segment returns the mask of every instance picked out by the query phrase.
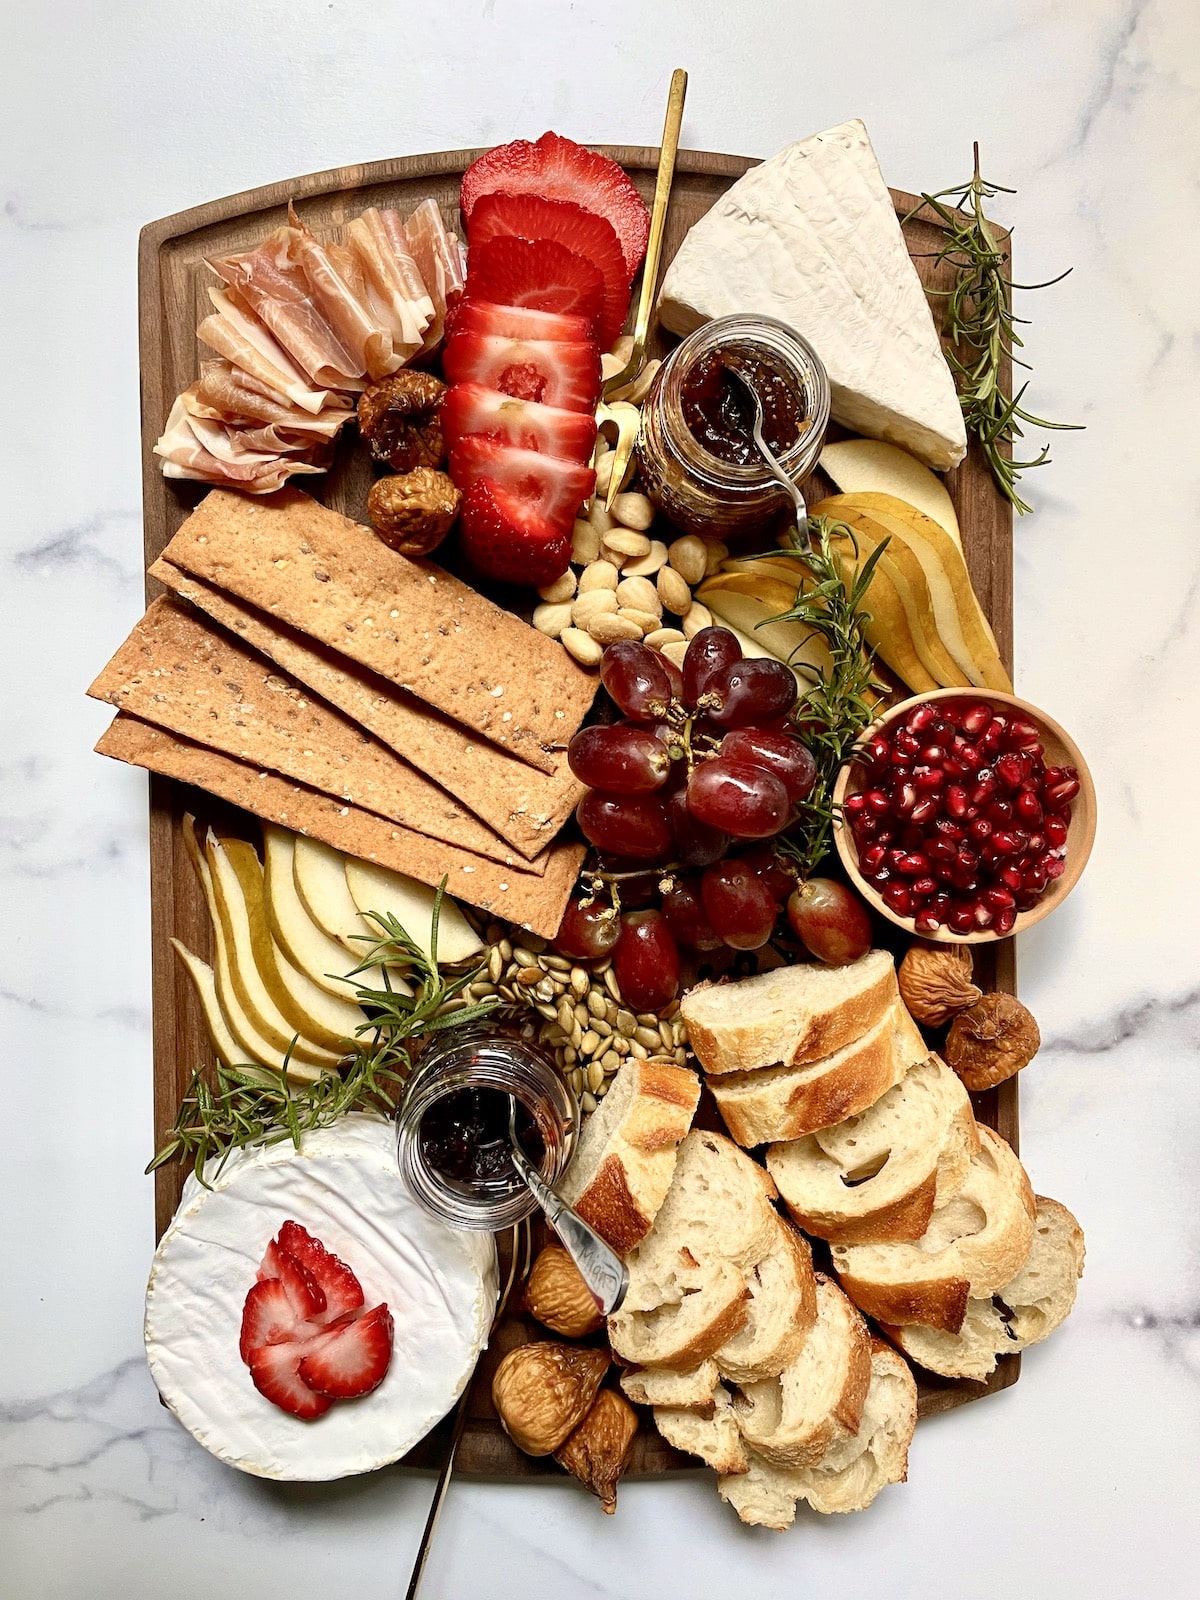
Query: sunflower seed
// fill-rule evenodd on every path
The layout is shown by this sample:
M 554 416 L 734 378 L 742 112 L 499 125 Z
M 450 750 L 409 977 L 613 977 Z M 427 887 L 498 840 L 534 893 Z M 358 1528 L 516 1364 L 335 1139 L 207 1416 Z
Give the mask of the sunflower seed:
M 636 1039 L 625 1041 L 629 1046 L 630 1053 L 635 1059 L 642 1060 L 646 1060 L 649 1056 L 649 1052 L 646 1046 Z
M 634 1038 L 649 1050 L 653 1051 L 661 1049 L 663 1043 L 658 1029 L 653 1029 L 649 1027 L 639 1025 L 634 1032 Z
M 581 1093 L 584 1081 L 584 1074 L 580 1068 L 576 1067 L 571 1069 L 568 1075 L 568 1081 L 576 1097 Z
M 597 1104 L 596 1097 L 590 1092 L 584 1092 L 580 1097 L 580 1104 L 581 1110 L 585 1115 L 590 1114 L 595 1111 Z
M 600 1063 L 595 1061 L 587 1068 L 586 1077 L 588 1089 L 594 1093 L 598 1090 L 605 1076 L 604 1069 Z
M 615 1022 L 621 1034 L 628 1036 L 633 1034 L 638 1024 L 635 1015 L 627 1009 L 622 1008 L 617 1010 Z
M 613 999 L 619 1004 L 623 1001 L 615 971 L 610 967 L 604 974 L 604 983 Z
M 540 962 L 544 969 L 563 974 L 569 974 L 572 969 L 570 960 L 551 952 L 547 952 L 540 957 Z
M 505 964 L 500 948 L 494 945 L 489 952 L 487 966 L 488 977 L 493 984 L 499 982 Z
M 590 1015 L 594 1018 L 602 1017 L 606 1009 L 606 1003 L 604 997 L 594 990 L 589 993 L 587 1000 L 587 1007 Z
M 578 1047 L 582 1055 L 589 1056 L 597 1049 L 601 1041 L 601 1037 L 594 1029 L 590 1028 L 583 1033 Z
M 605 1039 L 611 1037 L 613 1031 L 611 1025 L 603 1018 L 595 1017 L 592 1022 L 592 1030 Z
M 590 987 L 590 975 L 583 969 L 577 966 L 571 968 L 570 986 L 573 994 L 579 999 L 586 995 Z
M 518 947 L 513 952 L 513 958 L 519 967 L 526 968 L 532 968 L 537 966 L 536 956 L 526 949 Z

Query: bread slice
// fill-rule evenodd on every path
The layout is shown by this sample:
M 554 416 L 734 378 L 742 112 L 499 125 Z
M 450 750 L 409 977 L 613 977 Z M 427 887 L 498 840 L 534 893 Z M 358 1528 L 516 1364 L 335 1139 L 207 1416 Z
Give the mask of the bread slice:
M 779 1376 L 743 1386 L 734 1403 L 740 1431 L 747 1445 L 771 1465 L 790 1469 L 811 1466 L 823 1459 L 835 1441 L 857 1432 L 870 1379 L 870 1339 L 862 1317 L 830 1278 L 817 1274 L 816 1285 L 817 1318 L 796 1358 Z
M 882 1322 L 901 1325 L 923 1324 L 957 1334 L 964 1320 L 968 1299 L 990 1296 L 1013 1278 L 1029 1254 L 1033 1236 L 1035 1200 L 1023 1167 L 1007 1143 L 988 1127 L 979 1127 L 980 1146 L 964 1185 L 955 1196 L 934 1210 L 925 1233 L 917 1241 L 832 1246 L 833 1263 L 843 1289 L 860 1309 Z
M 752 1452 L 745 1471 L 718 1478 L 718 1493 L 737 1511 L 741 1521 L 780 1530 L 792 1525 L 797 1502 L 802 1498 L 822 1514 L 845 1513 L 866 1509 L 885 1485 L 906 1480 L 908 1451 L 917 1420 L 917 1389 L 911 1373 L 899 1354 L 878 1340 L 871 1340 L 871 1378 L 858 1431 L 835 1444 L 817 1466 L 799 1470 L 778 1469 Z
M 693 1409 L 654 1408 L 654 1422 L 664 1439 L 678 1449 L 699 1457 L 719 1475 L 737 1475 L 747 1470 L 750 1456 L 740 1435 L 729 1391 L 719 1382 L 710 1396 L 711 1414 L 707 1417 Z
M 809 963 L 785 967 L 730 983 L 699 985 L 685 996 L 680 1006 L 692 1049 L 709 1074 L 749 1071 L 774 1065 L 797 1065 L 821 1059 L 853 1042 L 879 1021 L 898 995 L 893 958 L 887 951 L 872 951 L 856 962 L 839 968 Z
M 788 1141 L 838 1123 L 873 1104 L 901 1079 L 910 1066 L 928 1054 L 926 1044 L 898 998 L 883 1016 L 859 1038 L 815 1062 L 718 1076 L 709 1080 L 709 1087 L 733 1139 L 747 1149 L 769 1141 Z
M 617 1073 L 603 1101 L 585 1124 L 578 1145 L 558 1192 L 617 1252 L 624 1256 L 648 1233 L 669 1190 L 676 1166 L 677 1148 L 691 1126 L 700 1092 L 698 1075 L 676 1065 L 629 1058 Z
M 1018 1352 L 1047 1338 L 1066 1318 L 1074 1304 L 1085 1255 L 1084 1236 L 1074 1216 L 1057 1201 L 1038 1196 L 1032 1246 L 1028 1258 L 1018 1273 L 991 1298 L 971 1298 L 958 1334 L 924 1326 L 885 1327 L 885 1331 L 909 1358 L 928 1370 L 946 1377 L 984 1380 L 994 1371 L 998 1355 Z
M 635 1403 L 650 1406 L 692 1410 L 702 1415 L 711 1416 L 715 1408 L 714 1393 L 719 1383 L 720 1375 L 715 1359 L 708 1358 L 690 1372 L 679 1372 L 664 1368 L 633 1368 L 620 1376 L 620 1386 L 628 1398 Z
M 680 1146 L 674 1179 L 652 1229 L 628 1257 L 630 1284 L 621 1310 L 608 1320 L 612 1351 L 622 1360 L 638 1366 L 663 1366 L 686 1372 L 701 1364 L 747 1323 L 749 1275 L 777 1238 L 778 1214 L 771 1203 L 777 1194 L 768 1174 L 721 1134 L 693 1129 Z
M 805 1239 L 782 1218 L 778 1218 L 776 1242 L 751 1273 L 747 1285 L 750 1295 L 745 1326 L 716 1352 L 716 1363 L 722 1375 L 740 1385 L 776 1376 L 797 1357 L 816 1319 L 816 1291 L 810 1247 Z
M 838 1243 L 867 1243 L 918 1238 L 925 1232 L 935 1207 L 944 1204 L 963 1187 L 979 1144 L 971 1101 L 958 1076 L 935 1055 L 912 1065 L 901 1080 L 865 1111 L 807 1137 L 768 1146 L 766 1165 L 795 1221 L 809 1233 Z

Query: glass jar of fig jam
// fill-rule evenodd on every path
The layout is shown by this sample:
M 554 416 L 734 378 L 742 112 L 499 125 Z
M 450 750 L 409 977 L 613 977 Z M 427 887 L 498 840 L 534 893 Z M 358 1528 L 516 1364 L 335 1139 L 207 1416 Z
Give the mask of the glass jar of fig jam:
M 815 466 L 829 421 L 830 389 L 824 366 L 808 342 L 786 324 L 767 317 L 740 314 L 710 321 L 685 339 L 663 362 L 644 401 L 638 449 L 643 487 L 671 522 L 702 537 L 723 538 L 757 526 L 769 530 L 794 512 L 788 493 L 764 466 L 753 440 L 753 406 L 728 368 L 735 367 L 755 386 L 764 404 L 764 438 L 793 481 L 799 485 Z
M 508 1127 L 510 1094 L 517 1100 L 516 1127 L 522 1150 L 547 1183 L 553 1185 L 564 1171 L 572 1153 L 579 1126 L 578 1104 L 551 1057 L 504 1026 L 484 1023 L 448 1029 L 427 1046 L 412 1073 L 397 1113 L 397 1149 L 402 1176 L 416 1199 L 427 1211 L 452 1225 L 479 1231 L 500 1231 L 534 1212 L 538 1204 L 516 1171 L 511 1158 Z

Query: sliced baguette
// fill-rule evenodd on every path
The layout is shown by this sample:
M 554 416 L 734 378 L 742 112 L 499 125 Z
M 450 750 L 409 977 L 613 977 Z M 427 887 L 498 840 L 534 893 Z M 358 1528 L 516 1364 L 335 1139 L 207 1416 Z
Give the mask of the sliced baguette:
M 728 1129 L 737 1143 L 748 1148 L 770 1141 L 790 1141 L 838 1123 L 874 1104 L 903 1077 L 908 1068 L 928 1054 L 926 1044 L 898 998 L 883 1016 L 860 1037 L 816 1062 L 717 1076 L 708 1084 Z
M 719 1382 L 710 1396 L 711 1414 L 706 1417 L 694 1409 L 655 1408 L 653 1421 L 665 1440 L 678 1449 L 698 1457 L 720 1475 L 735 1475 L 746 1471 L 749 1465 L 748 1451 L 740 1435 L 729 1391 Z
M 831 1279 L 816 1275 L 817 1319 L 796 1359 L 776 1377 L 743 1386 L 734 1403 L 739 1429 L 749 1447 L 771 1465 L 790 1469 L 811 1466 L 823 1459 L 834 1443 L 858 1430 L 871 1373 L 870 1340 L 863 1318 Z
M 766 1165 L 795 1221 L 809 1233 L 838 1243 L 868 1243 L 919 1238 L 926 1230 L 935 1206 L 943 1205 L 964 1186 L 979 1143 L 970 1098 L 956 1074 L 934 1055 L 910 1067 L 903 1078 L 865 1111 L 807 1137 L 768 1147 Z
M 628 1398 L 635 1403 L 649 1406 L 691 1410 L 705 1416 L 711 1416 L 715 1408 L 714 1393 L 719 1383 L 720 1375 L 715 1359 L 708 1358 L 691 1371 L 683 1373 L 664 1368 L 641 1368 L 628 1370 L 620 1378 L 620 1386 Z
M 884 1324 L 923 1324 L 957 1334 L 964 1320 L 968 1299 L 990 1296 L 1011 1280 L 1028 1256 L 1033 1236 L 1035 1200 L 1023 1167 L 1006 1142 L 987 1127 L 979 1127 L 980 1148 L 972 1163 L 966 1182 L 954 1197 L 934 1210 L 925 1233 L 918 1240 L 870 1244 L 833 1244 L 832 1259 L 842 1287 L 859 1308 Z
M 630 1059 L 620 1068 L 601 1104 L 584 1126 L 579 1144 L 558 1192 L 619 1254 L 626 1255 L 649 1231 L 668 1192 L 675 1171 L 678 1146 L 690 1128 L 701 1088 L 696 1074 L 672 1064 Z
M 737 1512 L 743 1522 L 783 1530 L 793 1522 L 797 1501 L 804 1499 L 821 1514 L 848 1513 L 867 1508 L 885 1485 L 906 1480 L 908 1451 L 917 1419 L 917 1389 L 910 1370 L 896 1352 L 877 1340 L 871 1340 L 871 1376 L 858 1431 L 833 1444 L 821 1463 L 803 1470 L 778 1469 L 751 1451 L 746 1470 L 718 1478 L 718 1492 Z
M 1049 1337 L 1067 1317 L 1074 1303 L 1085 1257 L 1084 1235 L 1073 1215 L 1057 1201 L 1038 1196 L 1032 1246 L 1028 1258 L 1016 1275 L 990 1298 L 971 1298 L 958 1334 L 924 1326 L 885 1326 L 885 1331 L 909 1358 L 928 1370 L 946 1377 L 985 1380 L 995 1368 L 998 1356 L 1018 1352 Z
M 747 1321 L 749 1294 L 746 1279 L 776 1240 L 779 1217 L 771 1202 L 777 1194 L 768 1174 L 721 1134 L 693 1129 L 681 1144 L 674 1179 L 652 1229 L 629 1256 L 630 1284 L 621 1310 L 608 1320 L 612 1350 L 623 1361 L 640 1366 L 663 1366 L 682 1371 L 694 1369 L 743 1327 Z
M 898 995 L 893 957 L 886 951 L 871 951 L 857 962 L 838 968 L 809 963 L 785 967 L 726 984 L 701 984 L 684 996 L 680 1009 L 688 1030 L 689 1044 L 708 1074 L 743 1072 L 774 1065 L 797 1065 L 821 1059 L 859 1038 L 879 1021 Z
M 776 1376 L 797 1357 L 816 1319 L 816 1289 L 810 1248 L 806 1240 L 782 1218 L 777 1219 L 777 1241 L 752 1271 L 748 1280 L 749 1299 L 745 1326 L 717 1350 L 715 1360 L 722 1375 L 740 1385 Z

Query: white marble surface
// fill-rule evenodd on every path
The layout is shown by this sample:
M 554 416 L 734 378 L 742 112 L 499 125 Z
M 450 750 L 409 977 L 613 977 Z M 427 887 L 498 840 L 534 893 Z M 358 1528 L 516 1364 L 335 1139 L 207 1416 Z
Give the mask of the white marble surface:
M 1093 763 L 1103 812 L 1096 855 L 1071 904 L 1022 943 L 1020 980 L 1047 1042 L 1023 1085 L 1023 1151 L 1037 1188 L 1065 1199 L 1085 1222 L 1090 1253 L 1078 1309 L 1066 1330 L 1029 1356 L 1016 1389 L 919 1429 L 908 1482 L 851 1520 L 804 1518 L 782 1538 L 740 1529 L 703 1479 L 625 1486 L 615 1521 L 566 1486 L 454 1488 L 424 1592 L 434 1597 L 800 1596 L 828 1590 L 916 1597 L 934 1586 L 967 1597 L 1192 1595 L 1200 1444 L 1200 1268 L 1197 1264 L 1197 852 L 1186 829 L 1196 819 L 1197 523 L 1198 12 L 1191 0 L 921 0 L 836 7 L 786 0 L 440 4 L 207 0 L 204 6 L 11 1 L 0 8 L 0 270 L 6 326 L 2 413 L 0 847 L 4 1289 L 0 1297 L 0 1596 L 108 1597 L 402 1593 L 429 1483 L 393 1472 L 336 1487 L 281 1491 L 212 1462 L 157 1404 L 140 1353 L 140 1305 L 152 1240 L 148 930 L 144 777 L 89 753 L 107 718 L 81 691 L 141 611 L 135 243 L 142 222 L 222 193 L 344 162 L 559 130 L 584 139 L 654 143 L 670 67 L 691 69 L 685 143 L 760 155 L 853 114 L 864 117 L 894 185 L 937 188 L 964 175 L 977 136 L 988 172 L 1021 190 L 998 214 L 1016 223 L 1019 273 L 1030 282 L 1074 263 L 1074 276 L 1033 300 L 1034 404 L 1088 427 L 1055 439 L 1055 463 L 1029 480 L 1039 510 L 1017 528 L 1018 688 L 1072 728 Z

